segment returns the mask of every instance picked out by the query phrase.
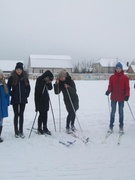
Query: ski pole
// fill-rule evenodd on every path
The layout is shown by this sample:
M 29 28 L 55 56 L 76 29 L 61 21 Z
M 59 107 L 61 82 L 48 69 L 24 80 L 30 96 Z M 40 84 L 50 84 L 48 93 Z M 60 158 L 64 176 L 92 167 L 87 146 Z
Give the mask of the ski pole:
M 56 125 L 55 120 L 54 113 L 51 101 L 50 96 L 49 96 L 49 100 L 51 108 L 53 120 L 55 132 L 56 132 Z M 49 94 L 48 89 L 46 85 L 45 86 L 48 93 L 48 96 Z
M 50 102 L 49 100 L 50 103 L 52 114 L 54 126 L 55 131 L 56 133 L 56 125 L 54 115 L 52 104 L 50 99 L 49 97 Z
M 60 99 L 60 95 L 59 92 L 60 94 L 59 86 L 58 84 L 58 96 L 59 108 L 59 132 L 61 132 L 61 110 Z
M 30 131 L 29 137 L 27 138 L 30 138 L 32 131 L 33 128 L 35 123 L 38 112 L 39 111 L 37 111 L 33 122 L 32 127 Z M 42 95 L 43 94 L 45 90 L 45 86 L 46 86 L 45 84 L 42 91 Z M 41 98 L 40 101 L 39 106 L 41 102 Z
M 32 127 L 30 131 L 29 137 L 28 138 L 32 137 L 31 136 L 32 131 L 35 123 L 38 112 L 39 111 L 37 111 L 33 122 Z
M 67 88 L 66 89 L 67 93 L 72 107 L 76 117 L 78 124 L 83 136 L 85 136 L 83 134 L 83 130 L 82 130 L 78 117 L 77 117 L 75 109 L 73 103 L 71 99 L 71 97 Z
M 109 114 L 110 116 L 110 105 L 109 100 L 109 96 L 107 96 L 108 100 L 108 102 Z
M 128 106 L 132 116 L 134 121 L 135 121 L 135 118 L 132 111 L 128 101 L 127 102 Z

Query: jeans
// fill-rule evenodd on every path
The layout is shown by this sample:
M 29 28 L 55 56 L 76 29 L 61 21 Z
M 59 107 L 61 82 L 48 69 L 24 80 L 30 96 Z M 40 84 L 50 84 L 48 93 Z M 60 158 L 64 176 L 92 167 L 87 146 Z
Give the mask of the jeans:
M 116 109 L 117 101 L 111 101 L 111 108 L 110 123 L 110 128 L 113 128 L 114 124 L 115 118 Z M 119 116 L 119 127 L 123 127 L 124 123 L 123 124 L 124 115 L 123 111 L 124 105 L 124 101 L 120 101 L 122 102 L 118 102 L 118 106 Z
M 0 121 L 0 126 L 3 126 L 3 118 L 1 118 Z
M 18 132 L 23 133 L 23 127 L 24 117 L 23 116 L 25 108 L 25 104 L 13 104 L 14 118 L 14 126 L 15 134 L 18 134 Z M 18 129 L 18 117 L 19 119 L 19 132 Z

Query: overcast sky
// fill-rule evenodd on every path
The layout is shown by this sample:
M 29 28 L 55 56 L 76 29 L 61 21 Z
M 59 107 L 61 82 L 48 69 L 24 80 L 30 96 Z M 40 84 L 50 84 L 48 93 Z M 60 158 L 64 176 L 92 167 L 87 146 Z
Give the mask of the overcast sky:
M 0 0 L 0 59 L 18 59 L 26 61 L 30 54 L 62 55 L 71 55 L 74 61 L 88 60 L 95 60 L 101 57 L 117 57 L 124 60 L 131 60 L 135 59 L 135 0 Z

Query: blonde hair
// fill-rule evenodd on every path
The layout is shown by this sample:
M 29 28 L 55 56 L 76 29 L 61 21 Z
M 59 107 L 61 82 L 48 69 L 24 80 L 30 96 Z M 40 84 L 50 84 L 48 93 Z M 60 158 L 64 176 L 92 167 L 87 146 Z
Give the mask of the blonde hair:
M 4 75 L 1 81 L 3 85 L 4 89 L 4 91 L 7 95 L 8 94 L 8 90 L 5 80 L 5 78 Z

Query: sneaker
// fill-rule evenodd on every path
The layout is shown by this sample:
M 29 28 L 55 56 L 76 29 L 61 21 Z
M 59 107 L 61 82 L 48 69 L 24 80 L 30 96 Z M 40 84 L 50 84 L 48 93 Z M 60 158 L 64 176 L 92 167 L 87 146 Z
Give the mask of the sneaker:
M 20 133 L 20 136 L 22 139 L 26 137 L 25 136 L 23 133 Z
M 45 127 L 44 133 L 48 135 L 51 135 L 51 132 L 46 128 Z
M 15 134 L 15 138 L 19 138 L 19 135 L 17 134 Z
M 3 140 L 0 136 L 0 143 L 4 142 L 3 141 Z
M 66 128 L 66 130 L 67 134 L 71 134 L 72 132 L 73 131 L 69 128 Z
M 111 126 L 108 131 L 108 133 L 113 133 L 113 128 Z
M 119 133 L 120 133 L 124 134 L 124 130 L 123 127 L 119 127 Z
M 74 125 L 72 127 L 71 125 L 71 129 L 74 133 L 76 130 L 76 129 Z
M 44 133 L 45 132 L 41 129 L 38 129 L 38 134 L 43 135 Z

